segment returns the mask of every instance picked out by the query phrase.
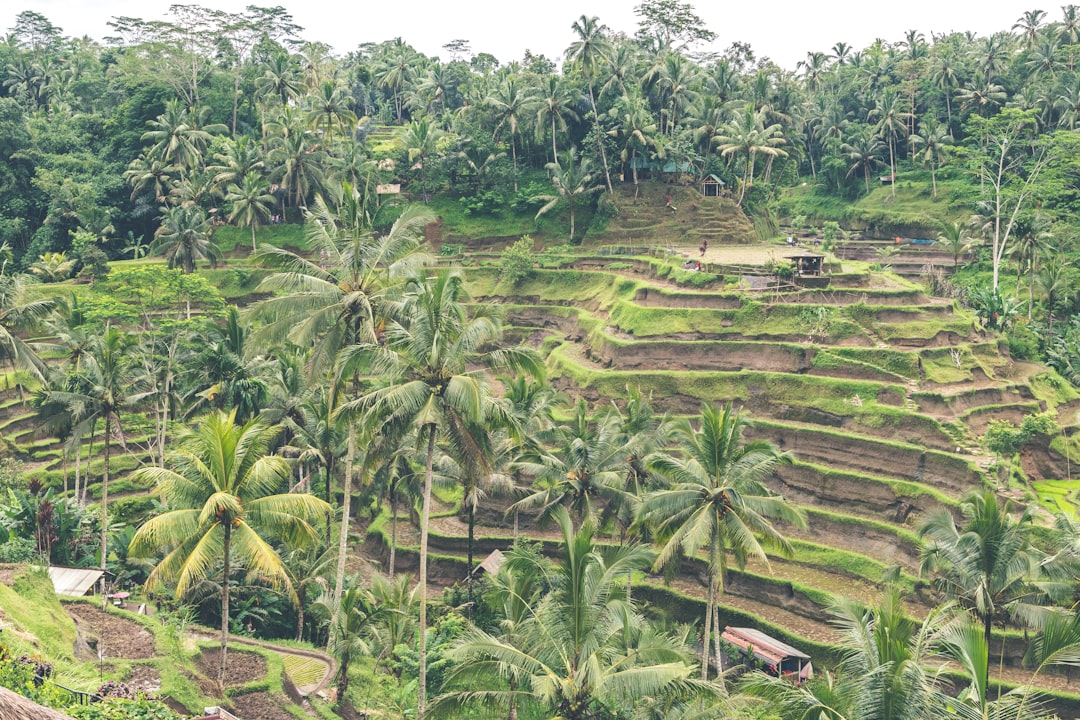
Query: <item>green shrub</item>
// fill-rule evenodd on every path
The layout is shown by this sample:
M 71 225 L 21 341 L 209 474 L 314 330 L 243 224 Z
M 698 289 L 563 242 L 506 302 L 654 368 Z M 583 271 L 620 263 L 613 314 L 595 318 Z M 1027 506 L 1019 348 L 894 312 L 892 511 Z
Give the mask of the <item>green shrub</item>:
M 533 252 L 534 242 L 531 236 L 525 235 L 502 253 L 500 263 L 499 277 L 501 282 L 505 282 L 511 285 L 515 285 L 533 274 L 536 260 Z

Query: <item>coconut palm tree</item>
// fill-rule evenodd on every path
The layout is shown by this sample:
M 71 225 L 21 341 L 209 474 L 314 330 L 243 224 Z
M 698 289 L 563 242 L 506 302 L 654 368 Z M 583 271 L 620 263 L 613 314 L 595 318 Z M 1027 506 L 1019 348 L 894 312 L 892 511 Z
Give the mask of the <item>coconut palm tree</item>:
M 842 144 L 841 149 L 845 157 L 850 164 L 846 177 L 849 177 L 857 171 L 861 170 L 864 177 L 865 189 L 869 194 L 869 179 L 871 171 L 881 163 L 881 155 L 885 145 L 878 137 L 870 132 L 867 128 L 863 128 L 861 132 L 856 132 L 852 134 L 849 141 Z
M 100 567 L 106 569 L 108 529 L 108 496 L 112 442 L 114 433 L 122 448 L 126 448 L 120 413 L 129 406 L 134 395 L 132 391 L 133 378 L 132 357 L 129 350 L 134 338 L 117 328 L 107 325 L 100 337 L 96 338 L 78 370 L 70 375 L 64 389 L 46 391 L 43 396 L 44 402 L 66 408 L 74 427 L 71 433 L 80 439 L 88 434 L 92 436 L 98 420 L 104 423 L 103 450 L 104 469 L 102 478 Z
M 264 247 L 258 256 L 264 263 L 279 270 L 260 283 L 256 291 L 276 294 L 254 305 L 249 316 L 263 326 L 252 336 L 256 343 L 266 346 L 288 341 L 299 347 L 313 347 L 309 367 L 314 376 L 329 371 L 339 350 L 374 338 L 375 322 L 383 294 L 424 262 L 424 256 L 417 253 L 425 227 L 435 216 L 423 206 L 415 205 L 406 208 L 388 232 L 377 237 L 367 227 L 359 192 L 345 183 L 340 195 L 330 202 L 322 197 L 317 199 L 305 225 L 305 233 L 314 258 L 281 248 Z
M 701 549 L 706 549 L 709 583 L 704 634 L 702 678 L 707 674 L 714 608 L 724 590 L 729 552 L 741 569 L 751 557 L 768 564 L 765 548 L 769 547 L 787 557 L 794 555 L 792 545 L 772 523 L 777 519 L 804 528 L 805 517 L 802 511 L 768 490 L 764 483 L 778 465 L 790 458 L 766 441 L 745 442 L 742 436 L 747 424 L 746 417 L 729 403 L 723 410 L 709 404 L 703 405 L 697 430 L 684 418 L 674 425 L 673 436 L 682 452 L 681 457 L 658 452 L 647 459 L 646 466 L 672 483 L 669 488 L 650 493 L 643 499 L 642 518 L 654 527 L 661 549 L 655 565 L 660 569 L 683 555 L 694 558 Z
M 348 671 L 353 660 L 372 654 L 370 639 L 375 627 L 386 615 L 396 611 L 381 604 L 371 591 L 365 588 L 353 587 L 343 592 L 339 602 L 335 603 L 332 595 L 324 595 L 316 601 L 315 608 L 326 616 L 331 624 L 328 650 L 338 661 L 337 680 L 337 700 L 340 708 L 346 704 L 346 693 L 349 687 Z
M 317 133 L 321 130 L 328 148 L 332 149 L 333 145 L 332 141 L 335 130 L 346 133 L 351 129 L 355 129 L 357 117 L 348 107 L 350 100 L 348 93 L 334 81 L 324 80 L 313 93 L 306 98 L 308 122 Z
M 202 164 L 203 152 L 214 134 L 228 130 L 224 125 L 204 123 L 210 108 L 186 109 L 177 99 L 166 103 L 165 112 L 147 123 L 152 129 L 144 133 L 141 139 L 153 143 L 146 156 L 178 166 L 182 172 L 196 169 Z
M 181 597 L 196 584 L 206 579 L 217 562 L 224 562 L 221 589 L 221 639 L 218 684 L 224 686 L 229 625 L 230 582 L 234 563 L 295 597 L 289 575 L 271 540 L 293 547 L 317 543 L 318 536 L 311 522 L 330 513 L 329 505 L 309 494 L 287 492 L 290 469 L 284 458 L 269 454 L 279 431 L 256 420 L 237 426 L 234 412 L 215 412 L 204 417 L 169 461 L 175 469 L 141 468 L 134 475 L 155 483 L 169 509 L 140 526 L 130 545 L 131 555 L 148 555 L 163 549 L 166 553 L 148 578 L 150 588 L 175 581 L 177 597 Z
M 576 533 L 569 513 L 561 507 L 553 516 L 561 532 L 561 556 L 553 568 L 537 553 L 512 552 L 506 565 L 510 588 L 527 594 L 508 599 L 522 606 L 514 609 L 514 626 L 500 638 L 474 627 L 450 653 L 457 663 L 450 677 L 455 685 L 469 689 L 444 694 L 435 703 L 440 710 L 474 706 L 514 713 L 519 702 L 530 701 L 546 716 L 575 720 L 589 720 L 629 711 L 643 703 L 658 703 L 671 696 L 685 697 L 698 694 L 705 700 L 715 700 L 721 688 L 693 680 L 693 662 L 681 641 L 655 630 L 636 609 L 617 593 L 618 582 L 630 572 L 647 568 L 653 555 L 643 546 L 627 545 L 603 551 L 593 543 L 594 527 L 587 521 Z M 552 590 L 537 598 L 530 589 L 537 583 L 523 576 L 540 577 Z
M 228 186 L 225 202 L 232 203 L 232 209 L 228 217 L 229 221 L 241 225 L 250 227 L 252 236 L 252 253 L 257 252 L 255 233 L 256 228 L 271 217 L 271 208 L 274 202 L 274 197 L 269 192 L 269 188 L 257 173 L 249 172 L 244 175 L 241 185 L 234 183 Z
M 928 514 L 919 524 L 918 533 L 925 543 L 921 551 L 921 572 L 932 576 L 934 586 L 946 597 L 954 600 L 978 619 L 983 632 L 985 649 L 989 652 L 992 629 L 995 623 L 1005 626 L 1008 622 L 1018 622 L 1028 627 L 1039 627 L 1044 614 L 1045 591 L 1038 584 L 1044 557 L 1032 546 L 1033 510 L 1027 507 L 1018 518 L 1009 514 L 1010 504 L 1001 505 L 992 489 L 987 488 L 967 495 L 959 506 L 963 522 L 960 526 L 947 508 L 941 508 Z M 984 657 L 982 664 L 985 675 L 979 681 L 987 685 L 989 663 Z
M 198 207 L 176 206 L 178 207 L 162 207 L 162 223 L 156 232 L 152 249 L 166 257 L 169 268 L 180 267 L 185 274 L 194 273 L 196 260 L 208 260 L 213 268 L 222 257 L 220 248 L 212 240 L 210 223 L 202 209 Z
M 765 125 L 765 111 L 755 111 L 753 104 L 748 103 L 734 121 L 726 124 L 721 134 L 713 139 L 722 156 L 729 158 L 740 157 L 744 160 L 744 166 L 738 204 L 742 203 L 746 190 L 753 184 L 757 155 L 763 155 L 771 159 L 777 157 L 787 157 L 787 152 L 779 147 L 787 142 L 783 137 L 781 124 Z
M 966 619 L 950 604 L 935 607 L 920 624 L 907 615 L 899 594 L 895 588 L 888 588 L 876 606 L 868 608 L 849 600 L 838 600 L 829 610 L 833 624 L 840 633 L 841 660 L 835 676 L 827 674 L 825 680 L 815 679 L 810 685 L 801 687 L 785 679 L 753 671 L 740 685 L 741 692 L 767 699 L 771 710 L 781 717 L 819 718 L 823 720 L 927 720 L 947 715 L 946 705 L 951 698 L 944 695 L 945 687 L 932 668 L 949 640 Z
M 551 181 L 555 188 L 557 194 L 537 197 L 548 202 L 537 211 L 536 219 L 552 210 L 563 200 L 567 202 L 570 219 L 570 241 L 573 242 L 575 234 L 575 212 L 577 205 L 588 197 L 602 190 L 602 186 L 595 183 L 590 161 L 585 157 L 579 160 L 575 148 L 570 148 L 564 155 L 561 161 L 556 163 L 549 163 L 545 166 L 551 174 Z
M 516 139 L 520 132 L 520 126 L 535 114 L 539 101 L 534 89 L 514 75 L 509 75 L 496 85 L 485 101 L 493 111 L 497 120 L 493 134 L 497 137 L 501 129 L 505 128 L 510 140 L 514 174 L 514 192 L 518 191 L 517 175 L 518 171 L 516 147 Z
M 947 127 L 929 119 L 922 129 L 922 133 L 910 136 L 910 140 L 915 159 L 920 159 L 930 167 L 932 179 L 932 196 L 937 198 L 936 183 L 936 169 L 941 166 L 947 157 L 951 140 Z
M 546 125 L 545 118 L 550 119 L 550 129 L 552 142 L 553 162 L 558 163 L 559 159 L 557 148 L 558 133 L 567 131 L 569 121 L 578 122 L 580 118 L 573 108 L 574 96 L 562 77 L 552 74 L 544 78 L 541 85 L 536 116 L 536 135 L 537 141 L 541 140 Z
M 20 276 L 12 276 L 0 274 L 0 360 L 10 363 L 13 368 L 27 371 L 39 379 L 44 379 L 47 369 L 44 363 L 38 356 L 33 347 L 18 335 L 18 331 L 29 329 L 45 318 L 52 310 L 55 303 L 51 300 L 27 301 L 26 296 L 26 280 Z
M 889 152 L 891 180 L 890 187 L 892 196 L 895 197 L 896 155 L 897 139 L 906 132 L 907 124 L 911 114 L 901 108 L 901 98 L 893 92 L 886 92 L 877 101 L 874 108 L 869 112 L 869 118 L 878 118 L 877 122 L 874 128 L 875 133 L 887 141 Z
M 490 309 L 480 308 L 470 316 L 465 307 L 464 279 L 458 271 L 443 271 L 430 280 L 416 275 L 407 282 L 404 299 L 389 309 L 384 344 L 366 342 L 342 350 L 341 366 L 377 379 L 378 387 L 342 407 L 344 412 L 362 412 L 382 421 L 383 437 L 400 438 L 411 429 L 417 430 L 418 442 L 424 442 L 425 471 L 421 518 L 419 570 L 420 619 L 419 652 L 418 719 L 424 716 L 426 692 L 426 627 L 427 541 L 437 436 L 442 435 L 457 456 L 482 465 L 486 459 L 478 454 L 477 436 L 487 430 L 481 424 L 499 413 L 481 368 L 542 375 L 542 364 L 531 350 L 520 347 L 495 350 L 502 333 L 501 323 Z
M 968 252 L 978 240 L 968 233 L 968 224 L 954 220 L 954 222 L 942 224 L 942 229 L 937 238 L 944 248 L 954 258 L 953 272 L 957 271 L 959 258 Z
M 616 508 L 627 502 L 625 483 L 628 470 L 629 450 L 618 413 L 603 409 L 590 418 L 588 406 L 582 398 L 575 404 L 572 418 L 553 429 L 550 440 L 553 449 L 536 461 L 521 464 L 527 473 L 538 478 L 535 490 L 510 507 L 511 511 L 538 511 L 542 520 L 548 519 L 561 507 L 567 508 L 578 523 L 589 521 L 602 528 Z
M 593 123 L 597 130 L 597 144 L 609 193 L 614 192 L 605 151 L 599 129 L 599 116 L 595 97 L 594 84 L 611 50 L 611 44 L 606 35 L 607 27 L 599 22 L 599 18 L 583 15 L 571 25 L 578 38 L 566 50 L 566 61 L 568 65 L 577 67 L 585 80 L 588 90 Z
M 623 148 L 621 155 L 622 162 L 630 165 L 635 186 L 635 199 L 638 188 L 638 152 L 642 152 L 647 158 L 649 149 L 659 147 L 655 135 L 657 127 L 649 110 L 647 102 L 636 90 L 632 90 L 629 94 L 622 96 L 611 110 L 611 114 L 618 122 L 617 126 L 609 131 L 609 135 L 620 137 Z

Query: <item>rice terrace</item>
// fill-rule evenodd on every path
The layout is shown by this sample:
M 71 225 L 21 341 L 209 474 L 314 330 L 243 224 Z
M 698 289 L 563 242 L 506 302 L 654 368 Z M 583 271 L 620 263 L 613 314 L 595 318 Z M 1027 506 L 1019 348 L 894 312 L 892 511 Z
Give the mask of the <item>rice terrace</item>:
M 689 3 L 655 0 L 637 6 L 635 34 L 582 14 L 563 57 L 494 58 L 457 39 L 430 57 L 399 38 L 340 53 L 305 36 L 286 8 L 173 6 L 166 21 L 113 17 L 109 39 L 71 38 L 42 14 L 24 10 L 0 45 L 0 717 L 96 720 L 411 718 L 857 720 L 1080 718 L 1080 476 L 1080 238 L 1077 112 L 1080 10 L 1032 11 L 994 35 L 909 33 L 859 50 L 841 42 L 785 69 L 738 43 L 723 51 Z

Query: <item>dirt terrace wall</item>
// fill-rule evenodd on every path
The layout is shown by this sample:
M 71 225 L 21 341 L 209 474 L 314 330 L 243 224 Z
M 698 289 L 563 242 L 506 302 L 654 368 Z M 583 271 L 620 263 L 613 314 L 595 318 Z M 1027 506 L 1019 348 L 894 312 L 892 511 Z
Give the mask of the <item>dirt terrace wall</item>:
M 957 498 L 982 485 L 982 475 L 968 463 L 959 458 L 930 450 L 876 442 L 870 439 L 841 436 L 805 428 L 793 428 L 757 423 L 747 433 L 748 439 L 769 439 L 783 450 L 792 451 L 799 459 L 821 465 L 839 468 L 857 473 L 861 472 L 926 484 Z
M 780 465 L 770 483 L 774 490 L 801 504 L 814 505 L 848 514 L 872 517 L 886 522 L 903 523 L 913 514 L 921 514 L 939 506 L 938 501 L 930 494 L 913 497 L 901 496 L 887 483 L 862 477 L 856 474 L 823 471 L 818 468 L 802 464 Z
M 671 293 L 655 288 L 642 288 L 637 291 L 634 299 L 634 303 L 643 307 L 662 307 L 680 309 L 740 309 L 743 304 L 741 297 L 701 293 Z
M 590 335 L 586 356 L 603 364 L 623 370 L 652 370 L 737 371 L 745 369 L 760 371 L 804 374 L 859 380 L 869 380 L 881 382 L 896 382 L 896 376 L 868 365 L 839 360 L 834 367 L 814 368 L 813 362 L 818 350 L 815 346 L 732 340 L 722 342 L 662 340 L 618 343 L 601 334 Z
M 970 409 L 992 405 L 1005 405 L 1025 401 L 1032 401 L 1036 399 L 1027 385 L 1014 385 L 1006 387 L 990 387 L 977 389 L 954 395 L 943 395 L 935 393 L 913 393 L 912 396 L 921 411 L 933 415 L 957 417 Z

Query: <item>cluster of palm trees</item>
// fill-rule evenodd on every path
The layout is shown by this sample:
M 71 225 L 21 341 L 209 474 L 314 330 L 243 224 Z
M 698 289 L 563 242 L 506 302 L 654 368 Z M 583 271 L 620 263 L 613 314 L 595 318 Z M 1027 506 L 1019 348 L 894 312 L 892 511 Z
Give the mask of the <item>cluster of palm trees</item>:
M 420 197 L 439 191 L 518 190 L 522 169 L 562 171 L 587 161 L 596 184 L 610 191 L 620 171 L 637 181 L 639 169 L 667 164 L 720 174 L 736 188 L 740 203 L 758 185 L 767 189 L 809 173 L 829 192 L 869 191 L 872 175 L 885 166 L 892 177 L 902 164 L 929 169 L 933 195 L 938 193 L 938 171 L 981 141 L 967 126 L 967 118 L 992 116 L 1005 106 L 1030 111 L 1038 133 L 1074 128 L 1078 117 L 1075 6 L 1067 5 L 1056 23 L 1043 11 L 1027 12 L 1012 29 L 981 37 L 957 32 L 928 39 L 913 29 L 898 43 L 877 42 L 860 51 L 840 41 L 829 51 L 813 51 L 792 71 L 758 59 L 743 45 L 699 62 L 678 46 L 615 34 L 596 17 L 582 16 L 571 24 L 575 38 L 566 51 L 562 68 L 542 56 L 502 64 L 489 56 L 444 61 L 421 54 L 398 37 L 338 59 L 319 43 L 299 43 L 290 25 L 269 34 L 259 52 L 214 57 L 222 42 L 237 43 L 232 15 L 202 13 L 198 32 L 178 27 L 168 32 L 126 17 L 115 21 L 127 40 L 112 51 L 133 56 L 117 76 L 133 84 L 164 58 L 180 69 L 174 99 L 148 121 L 141 155 L 131 160 L 126 175 L 134 190 L 131 208 L 104 208 L 114 222 L 161 214 L 160 244 L 178 266 L 190 267 L 189 258 L 215 257 L 205 242 L 211 217 L 254 228 L 346 180 L 361 191 L 369 213 L 379 203 L 373 186 L 388 179 L 408 179 Z M 6 89 L 28 114 L 102 115 L 125 98 L 126 86 L 111 86 L 101 66 L 101 47 L 66 39 L 40 16 L 37 31 L 12 35 Z M 233 88 L 231 117 L 213 117 L 206 87 L 215 76 Z M 382 125 L 398 126 L 392 144 L 365 142 Z M 163 51 L 137 59 L 144 41 Z M 75 73 L 67 91 L 56 86 L 59 77 Z M 394 170 L 376 161 L 391 155 L 400 161 Z

